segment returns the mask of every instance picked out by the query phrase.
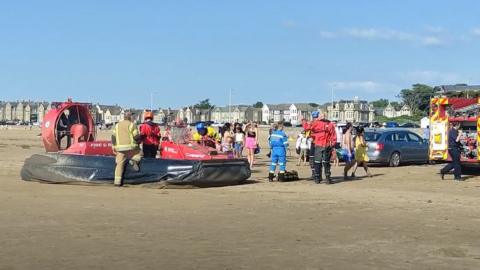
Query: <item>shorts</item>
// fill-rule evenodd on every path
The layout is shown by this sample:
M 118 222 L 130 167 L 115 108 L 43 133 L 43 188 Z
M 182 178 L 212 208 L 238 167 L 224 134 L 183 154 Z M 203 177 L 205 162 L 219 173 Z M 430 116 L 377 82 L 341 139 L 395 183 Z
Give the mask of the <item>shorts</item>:
M 349 163 L 355 160 L 354 158 L 354 154 L 352 150 L 350 153 L 350 155 L 346 149 L 342 149 L 342 157 L 343 161 Z
M 243 143 L 239 142 L 238 142 L 234 144 L 234 150 L 237 152 L 242 152 L 243 148 Z

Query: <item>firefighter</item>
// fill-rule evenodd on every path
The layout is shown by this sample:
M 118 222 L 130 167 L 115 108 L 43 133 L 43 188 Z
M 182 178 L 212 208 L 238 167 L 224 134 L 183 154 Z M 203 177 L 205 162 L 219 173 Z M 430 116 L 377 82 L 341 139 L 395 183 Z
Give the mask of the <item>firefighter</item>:
M 279 165 L 278 181 L 282 183 L 285 179 L 286 163 L 287 161 L 286 154 L 288 146 L 288 137 L 283 130 L 283 123 L 279 122 L 276 126 L 269 138 L 269 142 L 271 149 L 271 163 L 270 170 L 268 178 L 270 182 L 273 181 L 277 164 Z
M 464 181 L 461 177 L 461 166 L 460 162 L 461 154 L 461 145 L 460 140 L 462 136 L 461 131 L 459 131 L 460 123 L 453 123 L 448 133 L 448 152 L 452 160 L 449 164 L 442 168 L 440 172 L 442 180 L 444 179 L 444 175 L 453 169 L 454 171 L 454 180 L 459 181 Z
M 112 140 L 112 144 L 113 150 L 116 156 L 115 163 L 116 161 L 115 173 L 114 186 L 123 186 L 123 176 L 127 159 L 129 159 L 129 163 L 135 171 L 139 171 L 139 163 L 141 159 L 141 152 L 139 147 L 139 143 L 141 139 L 140 135 L 137 128 L 135 124 L 132 120 L 132 112 L 126 112 L 123 120 L 116 124 L 113 131 Z
M 156 158 L 159 147 L 161 136 L 161 132 L 159 126 L 153 122 L 154 114 L 150 111 L 146 111 L 144 114 L 144 123 L 140 125 L 140 133 L 142 140 L 143 156 L 147 158 Z
M 310 130 L 314 138 L 315 149 L 314 160 L 314 181 L 318 184 L 322 182 L 322 167 L 324 168 L 325 176 L 325 184 L 331 184 L 331 176 L 330 165 L 332 149 L 336 142 L 336 134 L 334 126 L 329 120 L 325 119 L 325 115 L 321 114 L 316 120 L 314 120 L 310 126 Z

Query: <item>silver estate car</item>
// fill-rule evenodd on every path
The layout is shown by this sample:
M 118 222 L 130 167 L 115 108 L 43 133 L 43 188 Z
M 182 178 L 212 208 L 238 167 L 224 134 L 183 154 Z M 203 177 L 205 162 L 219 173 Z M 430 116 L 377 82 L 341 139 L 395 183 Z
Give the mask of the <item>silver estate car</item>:
M 428 141 L 423 139 L 417 134 L 407 129 L 397 128 L 388 128 L 386 129 L 365 129 L 365 136 L 368 146 L 368 155 L 371 163 L 378 163 L 385 164 L 392 167 L 396 167 L 403 163 L 428 163 L 428 150 L 429 146 Z

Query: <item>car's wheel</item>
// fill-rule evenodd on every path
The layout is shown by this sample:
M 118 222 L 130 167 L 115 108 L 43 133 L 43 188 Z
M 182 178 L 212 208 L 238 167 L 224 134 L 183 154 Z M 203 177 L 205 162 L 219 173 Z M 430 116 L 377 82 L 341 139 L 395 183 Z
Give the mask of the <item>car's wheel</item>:
M 392 154 L 390 158 L 389 165 L 391 167 L 398 167 L 400 165 L 401 157 L 399 152 L 396 152 L 392 153 Z

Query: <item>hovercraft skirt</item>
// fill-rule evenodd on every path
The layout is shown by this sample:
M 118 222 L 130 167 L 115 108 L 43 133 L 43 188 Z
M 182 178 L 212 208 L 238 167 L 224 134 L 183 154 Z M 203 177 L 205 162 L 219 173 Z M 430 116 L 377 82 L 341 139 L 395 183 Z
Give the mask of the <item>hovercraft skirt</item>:
M 135 171 L 127 164 L 123 178 L 125 184 L 137 184 L 154 183 L 164 181 L 169 184 L 201 186 L 220 186 L 240 184 L 249 178 L 251 174 L 247 160 L 224 160 L 204 161 L 157 159 L 142 159 L 140 166 L 140 171 Z M 80 182 L 96 184 L 113 184 L 115 163 L 115 158 L 111 156 L 90 156 L 55 153 L 49 153 L 47 154 L 36 154 L 26 159 L 21 172 L 22 179 L 28 181 L 39 181 L 53 183 L 76 183 Z

